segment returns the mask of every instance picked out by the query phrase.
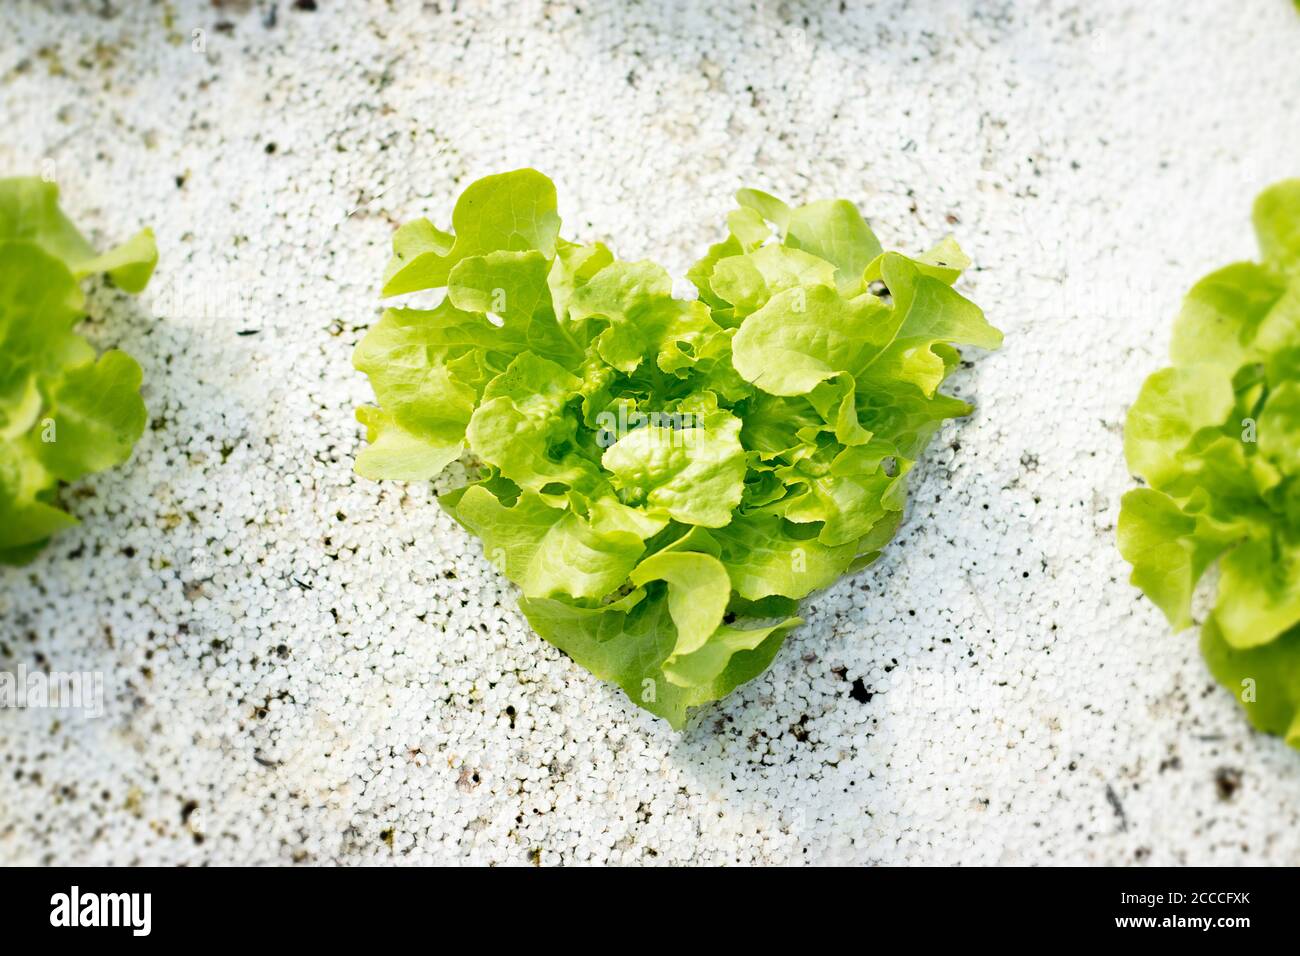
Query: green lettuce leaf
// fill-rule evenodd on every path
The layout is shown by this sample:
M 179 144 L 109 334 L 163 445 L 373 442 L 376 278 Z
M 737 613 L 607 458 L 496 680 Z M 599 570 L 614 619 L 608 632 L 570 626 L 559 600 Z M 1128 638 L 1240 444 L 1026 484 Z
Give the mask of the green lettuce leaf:
M 500 569 L 529 597 L 548 597 L 559 594 L 577 598 L 600 598 L 618 589 L 633 571 L 644 548 L 643 538 L 634 530 L 605 528 L 598 531 L 589 520 L 572 511 L 548 506 L 541 497 L 525 491 L 510 508 L 503 505 L 491 492 L 480 485 L 471 485 L 460 494 L 443 495 L 443 504 L 456 520 L 483 540 L 484 553 L 497 562 Z
M 57 186 L 35 178 L 0 179 L 0 563 L 19 564 L 31 560 L 52 534 L 77 522 L 56 504 L 59 484 L 124 463 L 146 427 L 146 411 L 140 395 L 141 367 L 123 351 L 111 350 L 97 357 L 93 346 L 75 330 L 85 311 L 80 279 L 101 272 L 125 291 L 139 292 L 156 266 L 157 251 L 149 229 L 100 255 L 59 209 Z
M 834 265 L 836 282 L 847 291 L 854 291 L 862 287 L 864 270 L 883 250 L 878 240 L 853 204 L 845 200 L 824 200 L 807 204 L 790 212 L 785 229 L 784 244 L 822 259 Z
M 1290 746 L 1300 749 L 1300 630 L 1292 630 L 1272 641 L 1249 648 L 1237 648 L 1225 640 L 1215 618 L 1211 615 L 1201 628 L 1200 646 L 1209 668 L 1216 679 L 1237 697 L 1252 724 L 1261 731 L 1282 736 Z
M 57 185 L 38 178 L 0 178 L 0 241 L 30 242 L 64 264 L 77 280 L 99 273 L 107 273 L 115 285 L 127 292 L 138 293 L 145 287 L 157 263 L 157 252 L 152 230 L 146 228 L 126 242 L 99 255 L 59 208 Z
M 1175 325 L 1171 354 L 1174 364 L 1151 375 L 1128 413 L 1124 450 L 1130 469 L 1150 485 L 1124 495 L 1118 525 L 1119 551 L 1133 566 L 1132 580 L 1179 630 L 1192 625 L 1192 598 L 1199 580 L 1217 561 L 1218 579 L 1212 613 L 1201 626 L 1201 647 L 1213 674 L 1237 694 L 1254 725 L 1300 748 L 1300 534 L 1300 179 L 1269 187 L 1257 200 L 1253 213 L 1263 261 L 1235 263 L 1204 278 L 1189 291 Z
M 1235 405 L 1232 384 L 1210 364 L 1166 368 L 1149 376 L 1129 412 L 1124 435 L 1126 458 L 1130 469 L 1156 487 L 1164 487 L 1178 478 L 1185 468 L 1179 453 L 1189 445 L 1194 435 L 1202 429 L 1222 426 Z
M 1256 201 L 1253 212 L 1253 220 L 1265 262 L 1280 271 L 1293 274 L 1300 269 L 1300 178 L 1278 183 L 1263 192 Z
M 422 219 L 398 229 L 384 294 L 445 288 L 445 299 L 433 310 L 389 309 L 358 346 L 353 363 L 371 379 L 379 406 L 357 410 L 369 442 L 355 468 L 364 477 L 427 481 L 468 450 L 482 477 L 439 496 L 449 515 L 481 540 L 485 556 L 521 591 L 520 607 L 536 632 L 593 673 L 620 686 L 633 702 L 680 729 L 691 712 L 763 673 L 799 619 L 798 601 L 873 561 L 902 522 L 908 473 L 943 420 L 968 414 L 972 407 L 938 390 L 959 363 L 957 344 L 996 348 L 1002 338 L 951 285 L 969 262 L 950 237 L 916 258 L 885 252 L 856 208 L 841 199 L 794 208 L 758 190 L 740 190 L 726 233 L 688 273 L 700 293 L 698 300 L 676 299 L 669 274 L 654 262 L 621 262 L 604 243 L 578 244 L 559 237 L 554 187 L 536 172 L 522 169 L 473 183 L 456 203 L 451 234 Z
M 739 439 L 741 420 L 721 409 L 704 418 L 697 427 L 677 428 L 651 424 L 631 431 L 606 451 L 601 463 L 627 501 L 640 505 L 648 514 L 665 516 L 686 524 L 719 527 L 728 523 L 742 495 L 747 461 Z
M 721 558 L 727 568 L 735 592 L 746 599 L 755 601 L 774 595 L 798 599 L 834 583 L 857 554 L 856 542 L 831 548 L 804 533 L 805 526 L 796 525 L 772 514 L 741 514 L 728 525 L 711 532 L 721 549 Z
M 820 284 L 796 286 L 774 296 L 744 322 L 733 341 L 735 367 L 746 380 L 772 394 L 786 396 L 806 394 L 825 380 L 845 372 L 861 383 L 881 381 L 890 389 L 901 383 L 911 383 L 930 396 L 952 369 L 942 348 L 960 344 L 995 350 L 1001 343 L 1001 335 L 986 322 L 981 311 L 942 281 L 921 272 L 916 263 L 894 252 L 881 257 L 881 270 L 893 299 L 891 305 L 870 294 L 847 300 L 835 289 Z
M 789 631 L 801 623 L 798 617 L 743 633 L 739 640 L 724 634 L 719 639 L 727 656 L 725 666 L 710 677 L 689 671 L 678 675 L 685 685 L 669 679 L 663 667 L 677 640 L 665 598 L 646 599 L 640 590 L 620 602 L 601 608 L 584 608 L 559 600 L 520 599 L 520 608 L 535 631 L 597 677 L 617 684 L 635 704 L 664 719 L 676 730 L 685 726 L 689 709 L 718 699 L 767 670 Z M 745 637 L 761 639 L 755 646 Z
M 383 294 L 389 296 L 445 286 L 452 268 L 464 259 L 500 251 L 522 252 L 535 249 L 548 260 L 554 257 L 560 223 L 554 186 L 549 179 L 534 170 L 525 169 L 480 179 L 467 188 L 458 201 L 452 215 L 453 234 L 444 233 L 425 218 L 403 225 L 394 238 L 394 255 L 384 275 Z

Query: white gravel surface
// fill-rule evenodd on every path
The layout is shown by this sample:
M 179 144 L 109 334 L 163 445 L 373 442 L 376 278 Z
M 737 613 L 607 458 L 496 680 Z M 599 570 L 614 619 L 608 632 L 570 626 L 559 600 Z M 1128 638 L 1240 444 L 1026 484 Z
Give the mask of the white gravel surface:
M 154 226 L 162 256 L 153 286 L 137 301 L 95 285 L 89 333 L 140 358 L 152 423 L 129 465 L 71 487 L 65 498 L 83 521 L 26 569 L 0 571 L 0 666 L 104 673 L 105 716 L 43 710 L 0 711 L 0 862 L 195 863 L 1300 863 L 1300 754 L 1250 731 L 1228 692 L 1213 686 L 1190 633 L 1176 636 L 1131 586 L 1112 541 L 1119 496 L 1127 487 L 1120 424 L 1143 376 L 1163 363 L 1172 316 L 1186 287 L 1213 267 L 1254 255 L 1249 203 L 1264 184 L 1300 172 L 1300 19 L 1289 0 L 812 3 L 441 2 L 160 2 L 0 4 L 0 173 L 55 172 L 69 213 L 101 242 Z M 455 196 L 474 177 L 529 164 L 555 178 L 568 237 L 609 240 L 623 258 L 655 257 L 678 275 L 720 232 L 733 190 L 747 183 L 799 201 L 842 195 L 857 200 L 887 244 L 918 252 L 951 230 L 977 260 L 963 287 L 1007 334 L 1004 351 L 979 358 L 958 384 L 980 410 L 944 432 L 923 465 L 903 532 L 877 565 L 817 596 L 770 672 L 675 733 L 533 636 L 477 544 L 437 508 L 432 487 L 361 481 L 350 470 L 362 438 L 352 410 L 371 395 L 349 352 L 380 311 L 377 289 L 395 224 L 423 213 L 446 225 Z

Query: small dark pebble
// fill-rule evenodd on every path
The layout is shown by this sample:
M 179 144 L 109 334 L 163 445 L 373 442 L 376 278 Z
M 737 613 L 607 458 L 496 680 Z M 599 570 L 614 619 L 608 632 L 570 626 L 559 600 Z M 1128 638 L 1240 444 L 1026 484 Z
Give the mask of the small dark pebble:
M 861 678 L 857 678 L 853 683 L 850 693 L 851 698 L 863 704 L 870 702 L 874 694 L 867 690 Z
M 1217 793 L 1220 800 L 1227 801 L 1232 799 L 1243 783 L 1243 772 L 1237 768 L 1221 767 L 1216 772 L 1214 776 Z

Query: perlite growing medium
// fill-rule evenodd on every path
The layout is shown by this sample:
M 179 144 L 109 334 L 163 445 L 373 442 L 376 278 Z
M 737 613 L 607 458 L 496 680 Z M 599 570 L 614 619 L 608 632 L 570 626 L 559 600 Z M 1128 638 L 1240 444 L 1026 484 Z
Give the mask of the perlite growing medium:
M 1300 135 L 1293 89 L 1300 20 L 1287 0 L 1265 0 L 1230 18 L 1210 0 L 1000 4 L 566 3 L 179 3 L 0 5 L 0 165 L 7 174 L 51 173 L 65 214 L 99 251 L 151 225 L 161 250 L 157 273 L 139 297 L 87 276 L 81 338 L 136 360 L 148 422 L 126 461 L 65 485 L 57 504 L 80 523 L 55 533 L 28 565 L 0 568 L 0 672 L 81 672 L 102 676 L 102 718 L 50 707 L 0 713 L 0 861 L 27 863 L 930 863 L 1293 863 L 1300 859 L 1300 762 L 1282 738 L 1253 730 L 1236 687 L 1216 683 L 1191 634 L 1177 634 L 1136 587 L 1115 542 L 1120 498 L 1135 485 L 1122 455 L 1125 417 L 1147 375 L 1162 367 L 1181 294 L 1217 266 L 1256 255 L 1246 210 L 1266 184 L 1297 175 Z M 370 327 L 394 229 L 422 214 L 446 229 L 456 196 L 480 175 L 531 166 L 558 184 L 566 237 L 663 264 L 682 292 L 690 263 L 718 239 L 736 187 L 752 183 L 792 201 L 851 196 L 879 236 L 915 253 L 953 232 L 976 260 L 955 286 L 1007 334 L 1000 351 L 970 350 L 941 388 L 979 407 L 972 417 L 947 420 L 908 474 L 907 518 L 877 561 L 800 601 L 797 626 L 765 672 L 690 717 L 680 733 L 541 639 L 515 605 L 522 592 L 434 497 L 484 477 L 469 448 L 434 481 L 358 478 L 352 468 L 366 441 L 353 413 L 374 395 L 349 358 Z M 603 419 L 613 432 L 644 427 L 634 410 Z

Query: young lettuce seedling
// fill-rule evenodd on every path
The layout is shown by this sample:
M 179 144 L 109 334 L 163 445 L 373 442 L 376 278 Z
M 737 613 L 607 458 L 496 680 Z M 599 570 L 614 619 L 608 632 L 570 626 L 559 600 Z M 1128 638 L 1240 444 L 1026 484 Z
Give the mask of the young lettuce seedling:
M 977 307 L 950 288 L 968 261 L 951 239 L 915 258 L 884 250 L 853 204 L 839 199 L 792 207 L 757 190 L 741 190 L 724 239 L 689 271 L 700 298 L 675 299 L 669 274 L 652 262 L 620 262 L 603 243 L 581 245 L 560 238 L 555 187 L 544 175 L 526 168 L 470 184 L 455 206 L 451 234 L 422 218 L 400 227 L 384 282 L 385 296 L 438 288 L 446 298 L 433 310 L 389 309 L 356 349 L 354 365 L 369 376 L 380 406 L 357 411 L 371 444 L 357 458 L 357 473 L 373 479 L 430 480 L 468 449 L 482 466 L 481 479 L 441 496 L 441 503 L 459 523 L 482 539 L 485 553 L 521 591 L 520 608 L 539 634 L 593 673 L 620 686 L 636 704 L 682 728 L 691 708 L 719 699 L 765 670 L 794 626 L 799 599 L 874 560 L 900 524 L 910 470 L 943 420 L 970 414 L 971 406 L 938 390 L 959 362 L 958 343 L 997 349 L 1002 338 Z

